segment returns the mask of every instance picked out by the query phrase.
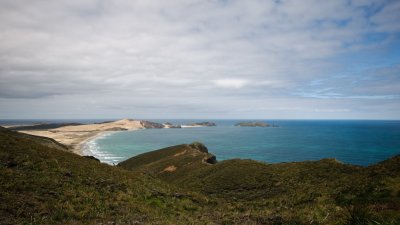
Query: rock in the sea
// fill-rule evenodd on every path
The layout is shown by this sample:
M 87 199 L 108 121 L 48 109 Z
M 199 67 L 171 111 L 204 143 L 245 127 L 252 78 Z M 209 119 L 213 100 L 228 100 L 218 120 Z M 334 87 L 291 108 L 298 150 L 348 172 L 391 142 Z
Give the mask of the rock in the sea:
M 189 124 L 187 125 L 190 126 L 215 126 L 217 125 L 213 122 L 206 121 L 208 122 L 200 122 Z
M 270 124 L 263 122 L 241 122 L 243 123 L 238 123 L 234 126 L 249 127 L 267 127 L 271 126 Z

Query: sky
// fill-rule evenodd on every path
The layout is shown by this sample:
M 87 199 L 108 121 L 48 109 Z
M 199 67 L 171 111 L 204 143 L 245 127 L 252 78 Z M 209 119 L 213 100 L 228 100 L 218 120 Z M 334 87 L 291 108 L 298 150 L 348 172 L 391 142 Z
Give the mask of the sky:
M 0 0 L 0 119 L 154 118 L 275 119 L 400 119 L 400 0 L 334 0 L 330 1 L 310 0 L 248 0 L 244 1 L 216 0 L 139 0 L 55 0 Z

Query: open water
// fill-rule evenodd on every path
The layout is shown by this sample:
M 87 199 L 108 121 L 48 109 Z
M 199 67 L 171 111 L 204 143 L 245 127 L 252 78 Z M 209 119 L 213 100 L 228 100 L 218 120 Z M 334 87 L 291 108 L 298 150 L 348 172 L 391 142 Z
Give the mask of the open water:
M 204 143 L 208 148 L 210 152 L 216 155 L 218 160 L 223 160 L 235 158 L 250 159 L 272 163 L 312 160 L 318 160 L 324 158 L 334 158 L 345 163 L 367 166 L 389 158 L 400 153 L 400 121 L 322 120 L 266 120 L 265 122 L 276 124 L 280 127 L 237 127 L 233 125 L 247 120 L 210 120 L 218 125 L 214 127 L 204 127 L 173 129 L 147 129 L 134 131 L 109 133 L 87 143 L 85 153 L 93 155 L 103 161 L 111 164 L 119 162 L 133 156 L 150 151 L 174 145 L 198 141 Z M 186 124 L 203 120 L 151 120 L 157 122 L 171 122 L 177 124 Z

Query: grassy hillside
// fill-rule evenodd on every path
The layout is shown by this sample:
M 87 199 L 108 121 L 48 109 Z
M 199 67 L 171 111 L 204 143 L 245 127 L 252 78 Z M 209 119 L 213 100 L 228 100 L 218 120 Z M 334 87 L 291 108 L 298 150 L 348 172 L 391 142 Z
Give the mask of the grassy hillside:
M 203 144 L 197 143 L 192 143 L 169 147 L 167 148 L 142 154 L 131 158 L 119 164 L 120 167 L 130 170 L 139 171 L 162 179 L 166 181 L 173 182 L 180 178 L 190 174 L 194 171 L 200 168 L 207 167 L 216 162 L 215 156 L 209 153 L 207 149 Z
M 37 143 L 48 147 L 53 148 L 60 150 L 69 151 L 69 148 L 66 146 L 50 138 L 38 136 L 27 134 L 22 133 L 18 133 L 18 136 L 19 138 L 28 140 L 29 141 Z M 4 132 L 8 131 L 8 129 L 1 127 L 0 128 L 0 132 Z M 17 133 L 14 132 L 13 134 L 17 134 Z
M 188 188 L 200 191 L 210 196 L 222 199 L 230 197 L 239 205 L 245 206 L 246 210 L 256 210 L 263 208 L 270 210 L 271 215 L 279 215 L 285 218 L 294 217 L 300 221 L 317 221 L 323 224 L 341 220 L 344 215 L 351 213 L 373 221 L 381 221 L 389 224 L 400 222 L 400 166 L 400 156 L 371 168 L 362 168 L 339 163 L 334 160 L 324 160 L 312 162 L 273 164 L 269 165 L 248 160 L 229 160 L 207 168 L 202 168 L 183 178 L 177 182 Z M 389 165 L 398 165 L 392 167 Z
M 203 201 L 202 197 L 193 196 L 174 187 L 173 189 L 164 183 L 148 176 L 99 163 L 95 160 L 89 159 L 67 152 L 48 147 L 21 134 L 0 129 L 0 224 L 136 224 L 187 224 L 193 220 L 192 215 L 187 213 L 198 207 Z
M 180 145 L 140 155 L 121 163 L 117 168 L 55 148 L 48 144 L 49 140 L 21 134 L 0 128 L 0 224 L 398 224 L 400 204 L 400 158 L 396 157 L 373 166 L 365 168 L 341 164 L 333 160 L 323 160 L 315 162 L 267 164 L 249 160 L 230 160 L 217 163 L 214 156 L 201 144 Z
M 19 131 L 38 130 L 43 130 L 54 129 L 66 126 L 70 126 L 85 125 L 81 123 L 42 123 L 44 124 L 40 124 L 21 126 L 14 126 L 9 128 L 10 130 Z
M 262 163 L 251 160 L 228 160 L 213 164 L 202 164 L 199 158 L 191 158 L 198 162 L 191 162 L 192 167 L 179 171 L 180 166 L 176 166 L 176 170 L 168 172 L 168 177 L 162 170 L 168 165 L 187 164 L 191 153 L 183 154 L 176 156 L 177 152 L 183 152 L 190 148 L 184 145 L 180 145 L 136 156 L 120 164 L 123 168 L 145 172 L 180 187 L 200 192 L 216 200 L 221 204 L 228 206 L 230 211 L 238 213 L 251 214 L 260 221 L 275 223 L 286 223 L 290 221 L 294 223 L 335 224 L 363 224 L 367 223 L 376 224 L 398 224 L 400 220 L 400 157 L 398 156 L 370 167 L 362 167 L 343 164 L 333 159 L 325 159 L 313 162 L 302 162 L 271 164 Z M 160 160 L 164 156 L 169 159 L 167 164 Z M 140 163 L 136 169 L 134 163 Z

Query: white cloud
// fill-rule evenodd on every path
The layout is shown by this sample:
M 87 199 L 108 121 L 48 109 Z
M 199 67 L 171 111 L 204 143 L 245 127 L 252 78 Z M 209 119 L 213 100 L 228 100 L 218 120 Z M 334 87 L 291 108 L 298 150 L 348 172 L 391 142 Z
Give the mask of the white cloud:
M 238 79 L 220 79 L 216 80 L 213 80 L 214 85 L 218 86 L 216 87 L 227 88 L 231 88 L 238 89 L 242 88 L 247 85 L 248 85 L 249 81 L 248 80 Z
M 400 29 L 396 24 L 398 3 L 391 1 L 386 2 L 372 0 L 364 1 L 355 0 L 350 3 L 346 0 L 330 1 L 307 0 L 267 1 L 185 1 L 181 0 L 161 1 L 138 1 L 62 0 L 53 2 L 4 0 L 0 2 L 0 100 L 0 108 L 7 109 L 4 113 L 10 116 L 26 102 L 37 101 L 43 105 L 38 109 L 48 110 L 54 106 L 53 97 L 62 103 L 59 107 L 60 113 L 75 109 L 73 99 L 93 99 L 106 115 L 120 115 L 125 112 L 115 104 L 128 105 L 134 104 L 133 109 L 147 116 L 149 104 L 160 105 L 167 103 L 175 109 L 167 112 L 172 116 L 178 113 L 178 107 L 189 109 L 186 113 L 194 117 L 205 116 L 204 107 L 209 107 L 206 113 L 214 115 L 237 108 L 236 103 L 251 102 L 258 104 L 265 102 L 276 102 L 269 108 L 284 108 L 297 102 L 299 97 L 291 94 L 297 90 L 308 88 L 307 92 L 313 93 L 313 88 L 319 89 L 335 87 L 331 82 L 311 87 L 306 85 L 315 80 L 322 80 L 330 76 L 349 72 L 353 67 L 354 54 L 367 55 L 376 63 L 375 52 L 393 48 L 394 40 Z M 392 76 L 382 82 L 364 82 L 365 88 L 342 85 L 348 90 L 339 90 L 347 96 L 397 95 L 392 90 L 399 85 L 398 76 Z M 364 42 L 367 34 L 383 31 L 388 37 L 374 44 Z M 320 101 L 306 102 L 309 108 L 319 108 Z M 366 16 L 366 7 L 373 7 L 373 15 Z M 375 94 L 364 93 L 366 89 L 380 90 Z M 90 109 L 83 108 L 82 114 L 91 115 Z M 284 98 L 288 101 L 271 101 Z M 376 58 L 386 58 L 384 53 Z M 348 108 L 339 105 L 334 108 Z M 368 62 L 359 67 L 369 66 Z M 11 97 L 15 101 L 6 101 Z M 247 108 L 255 108 L 249 104 Z

